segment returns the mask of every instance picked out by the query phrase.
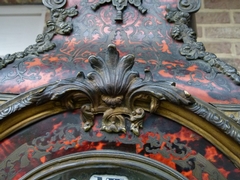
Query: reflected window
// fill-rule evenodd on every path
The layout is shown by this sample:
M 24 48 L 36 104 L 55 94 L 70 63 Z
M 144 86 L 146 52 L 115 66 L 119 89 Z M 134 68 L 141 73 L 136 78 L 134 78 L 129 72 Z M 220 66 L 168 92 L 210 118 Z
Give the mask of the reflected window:
M 35 44 L 35 40 L 38 34 L 42 34 L 45 24 L 45 20 L 47 11 L 48 11 L 46 7 L 42 5 L 12 5 L 10 6 L 0 6 L 0 27 L 1 25 L 0 32 L 0 57 L 17 52 L 22 51 L 31 44 Z

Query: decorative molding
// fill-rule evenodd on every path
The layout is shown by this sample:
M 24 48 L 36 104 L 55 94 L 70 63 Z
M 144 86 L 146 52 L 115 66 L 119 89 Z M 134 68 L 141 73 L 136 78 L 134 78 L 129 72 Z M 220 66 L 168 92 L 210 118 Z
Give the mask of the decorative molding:
M 213 70 L 217 73 L 221 73 L 224 74 L 232 79 L 235 84 L 240 85 L 240 76 L 237 71 L 237 69 L 231 66 L 219 59 L 218 59 L 216 55 L 212 53 L 206 52 L 203 43 L 199 42 L 197 42 L 196 38 L 196 34 L 193 29 L 188 26 L 190 19 L 191 15 L 190 17 L 189 11 L 183 11 L 181 7 L 180 10 L 167 7 L 167 15 L 165 16 L 167 21 L 171 23 L 175 23 L 175 24 L 172 29 L 171 34 L 172 38 L 179 41 L 183 41 L 183 44 L 179 51 L 181 55 L 185 56 L 188 61 L 192 61 L 201 60 L 201 64 L 205 64 L 210 65 L 212 70 Z M 189 0 L 187 1 L 190 2 Z
M 192 97 L 188 92 L 175 88 L 173 83 L 162 81 L 154 81 L 151 72 L 145 69 L 145 79 L 139 78 L 139 73 L 131 70 L 134 64 L 134 56 L 130 54 L 125 56 L 119 60 L 119 54 L 114 45 L 109 45 L 107 50 L 100 53 L 98 57 L 94 56 L 89 56 L 89 62 L 94 71 L 90 73 L 85 77 L 84 73 L 80 72 L 76 78 L 62 80 L 44 87 L 39 88 L 19 96 L 15 99 L 6 103 L 0 107 L 0 120 L 3 120 L 9 116 L 23 109 L 34 105 L 38 106 L 50 103 L 49 106 L 53 106 L 53 102 L 57 112 L 64 111 L 68 109 L 74 109 L 81 108 L 82 112 L 81 116 L 83 120 L 83 127 L 85 131 L 90 130 L 94 122 L 94 116 L 97 114 L 103 114 L 102 125 L 102 130 L 109 132 L 126 132 L 125 122 L 128 121 L 131 123 L 131 129 L 135 135 L 139 135 L 139 129 L 144 125 L 142 124 L 145 114 L 145 110 L 152 112 L 150 113 L 158 112 L 162 101 L 166 101 L 170 103 L 175 104 L 189 110 L 198 116 L 203 118 L 221 130 L 233 139 L 240 144 L 240 127 L 235 120 L 225 115 L 213 106 Z M 145 107 L 144 103 L 148 103 L 148 107 Z
M 226 134 L 233 138 L 234 140 L 240 144 L 240 126 L 234 118 L 228 117 L 218 110 L 212 106 L 205 103 L 199 100 L 195 99 L 196 101 L 193 105 L 186 107 L 194 113 L 208 121 L 220 129 Z
M 212 105 L 216 107 L 218 109 L 223 111 L 227 111 L 234 112 L 235 111 L 236 112 L 240 111 L 240 104 L 219 104 L 213 103 Z
M 95 11 L 101 6 L 104 4 L 112 2 L 112 5 L 116 7 L 117 12 L 115 20 L 118 21 L 122 21 L 123 19 L 123 13 L 124 7 L 125 9 L 128 5 L 128 3 L 129 3 L 136 7 L 137 9 L 138 7 L 139 12 L 143 14 L 147 12 L 147 9 L 142 6 L 141 0 L 99 0 L 99 2 L 91 5 L 91 8 Z
M 0 93 L 0 101 L 8 101 L 16 97 L 18 95 L 16 94 L 8 94 Z
M 129 176 L 129 179 L 134 179 L 138 178 L 143 179 L 147 177 L 149 179 L 161 179 L 184 180 L 188 179 L 180 173 L 173 169 L 160 162 L 151 159 L 137 154 L 112 150 L 102 150 L 100 151 L 90 151 L 78 153 L 73 154 L 66 156 L 47 162 L 24 175 L 21 179 L 49 179 L 49 177 L 57 177 L 61 179 L 70 179 L 70 177 L 65 174 L 67 176 L 64 176 L 64 172 L 78 169 L 78 174 L 83 173 L 82 169 L 83 167 L 85 172 L 89 169 L 94 169 L 96 173 L 102 170 L 104 171 L 100 174 L 105 173 L 113 173 L 117 167 L 118 173 L 122 173 L 122 169 L 125 172 L 124 175 Z M 88 174 L 86 179 L 89 179 L 92 174 Z M 72 173 L 71 178 L 75 177 Z M 61 162 L 61 165 L 58 163 Z M 98 165 L 101 164 L 101 166 Z M 118 167 L 121 166 L 121 168 Z
M 1 111 L 0 114 L 0 120 L 3 119 L 11 114 L 21 110 L 29 105 L 36 103 L 36 99 L 34 99 L 32 98 L 32 94 L 34 94 L 38 92 L 43 90 L 45 88 L 41 89 L 43 88 L 39 89 L 35 90 L 37 91 L 28 92 L 30 93 L 25 93 L 24 96 L 20 97 L 17 96 L 15 99 L 16 99 L 16 102 L 12 104 L 11 101 L 8 101 L 8 103 L 6 103 L 0 106 Z
M 51 3 L 52 1 L 43 1 L 43 3 L 45 3 L 47 7 L 52 8 L 51 11 L 51 20 L 47 22 L 47 27 L 46 31 L 42 34 L 39 34 L 36 39 L 36 44 L 31 45 L 26 48 L 23 52 L 19 52 L 12 54 L 8 54 L 4 57 L 0 59 L 0 70 L 17 59 L 22 58 L 29 55 L 38 55 L 45 52 L 52 50 L 56 45 L 52 42 L 51 41 L 53 37 L 57 34 L 66 35 L 70 34 L 73 28 L 72 22 L 70 21 L 66 21 L 67 17 L 71 17 L 71 18 L 77 15 L 78 14 L 77 7 L 73 7 L 66 9 L 56 9 L 56 7 L 62 7 L 64 4 L 64 1 L 53 1 L 55 2 L 63 2 L 63 3 L 58 6 L 53 3 Z

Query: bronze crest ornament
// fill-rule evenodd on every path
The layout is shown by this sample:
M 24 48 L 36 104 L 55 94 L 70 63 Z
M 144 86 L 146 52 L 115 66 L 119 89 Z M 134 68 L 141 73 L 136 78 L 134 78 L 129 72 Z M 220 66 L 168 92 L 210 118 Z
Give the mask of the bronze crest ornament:
M 83 102 L 83 99 L 88 99 L 88 103 L 81 105 L 82 112 L 81 116 L 84 122 L 83 127 L 85 131 L 89 131 L 94 124 L 94 115 L 96 114 L 103 113 L 102 126 L 102 130 L 109 132 L 126 132 L 125 122 L 126 120 L 131 122 L 131 130 L 135 135 L 139 135 L 139 130 L 142 126 L 145 114 L 145 110 L 141 107 L 136 107 L 135 102 L 141 99 L 142 100 L 151 101 L 149 106 L 150 112 L 155 112 L 161 100 L 167 100 L 176 104 L 191 105 L 194 101 L 187 92 L 175 88 L 174 83 L 168 82 L 154 82 L 150 70 L 145 70 L 145 78 L 143 79 L 139 77 L 139 73 L 132 70 L 134 63 L 134 56 L 130 54 L 119 59 L 119 54 L 114 44 L 110 44 L 105 52 L 101 52 L 102 56 L 89 56 L 89 63 L 94 71 L 90 72 L 86 77 L 81 71 L 75 79 L 65 79 L 47 87 L 41 92 L 35 95 L 41 102 L 37 103 L 42 103 L 46 98 L 50 96 L 51 100 L 62 99 L 62 105 L 68 109 L 74 109 L 78 103 Z

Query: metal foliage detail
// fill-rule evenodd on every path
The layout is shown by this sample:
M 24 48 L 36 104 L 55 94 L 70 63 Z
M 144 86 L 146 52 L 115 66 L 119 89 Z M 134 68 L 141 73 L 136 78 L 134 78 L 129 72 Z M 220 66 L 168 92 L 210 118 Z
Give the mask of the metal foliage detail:
M 66 79 L 61 81 L 56 84 L 49 86 L 43 91 L 32 96 L 32 97 L 36 96 L 40 103 L 46 101 L 50 98 L 52 100 L 61 100 L 62 105 L 68 109 L 72 109 L 78 106 L 81 108 L 82 112 L 81 116 L 83 120 L 83 127 L 85 131 L 89 131 L 94 124 L 94 115 L 96 114 L 103 113 L 102 124 L 101 129 L 107 132 L 126 132 L 125 121 L 130 121 L 131 125 L 130 129 L 135 135 L 139 135 L 139 130 L 143 125 L 143 121 L 145 114 L 145 110 L 141 107 L 136 107 L 135 102 L 139 100 L 150 102 L 149 106 L 150 112 L 155 112 L 161 100 L 166 100 L 176 104 L 188 105 L 194 103 L 193 98 L 185 91 L 179 90 L 174 87 L 174 83 L 166 82 L 157 82 L 153 81 L 151 72 L 149 70 L 145 70 L 145 79 L 140 78 L 138 72 L 133 71 L 131 70 L 134 64 L 134 56 L 130 54 L 123 57 L 119 60 L 119 54 L 114 45 L 110 44 L 105 52 L 101 52 L 104 57 L 96 56 L 89 56 L 89 63 L 94 71 L 90 72 L 85 78 L 84 72 L 79 73 L 76 79 Z M 80 104 L 85 101 L 87 103 Z
M 205 119 L 231 137 L 240 144 L 240 137 L 239 124 L 233 119 L 225 115 L 212 106 L 192 97 L 188 92 L 174 88 L 175 83 L 163 81 L 154 81 L 151 73 L 148 68 L 145 71 L 145 79 L 140 78 L 139 73 L 132 70 L 134 63 L 134 56 L 130 54 L 125 56 L 120 59 L 119 54 L 114 45 L 109 45 L 107 50 L 100 52 L 98 56 L 89 56 L 89 62 L 93 71 L 86 75 L 81 71 L 76 78 L 62 80 L 44 87 L 39 88 L 19 96 L 15 99 L 4 104 L 0 109 L 0 121 L 26 107 L 34 105 L 37 106 L 52 101 L 58 106 L 65 110 L 70 109 L 81 109 L 81 117 L 83 121 L 83 129 L 86 131 L 90 130 L 94 124 L 94 118 L 96 114 L 103 114 L 101 125 L 101 129 L 107 132 L 126 132 L 126 122 L 129 122 L 131 131 L 135 134 L 139 136 L 139 128 L 143 127 L 143 121 L 145 117 L 145 109 L 153 113 L 157 111 L 160 103 L 164 100 L 174 104 L 178 104 Z
M 78 14 L 77 7 L 73 7 L 66 9 L 54 9 L 55 6 L 50 6 L 50 5 L 46 7 L 52 7 L 51 12 L 51 20 L 47 22 L 47 26 L 46 31 L 42 34 L 37 35 L 36 40 L 36 44 L 31 45 L 26 48 L 23 52 L 19 52 L 12 54 L 7 54 L 2 60 L 0 57 L 0 70 L 17 59 L 22 58 L 29 55 L 38 55 L 38 54 L 46 52 L 56 47 L 55 43 L 51 42 L 52 38 L 57 34 L 65 35 L 70 34 L 73 28 L 72 22 L 70 21 L 66 21 L 67 17 L 73 17 L 77 15 Z
M 229 77 L 233 80 L 235 84 L 240 85 L 240 76 L 237 71 L 237 69 L 229 65 L 223 61 L 219 59 L 218 59 L 216 55 L 212 53 L 206 52 L 203 43 L 199 42 L 197 42 L 196 38 L 196 34 L 193 29 L 188 26 L 188 25 L 190 21 L 190 16 L 189 11 L 185 11 L 181 8 L 178 8 L 181 10 L 173 9 L 167 6 L 167 11 L 166 20 L 171 23 L 175 23 L 174 27 L 172 28 L 171 35 L 174 39 L 179 41 L 183 41 L 184 44 L 182 46 L 179 50 L 180 54 L 186 57 L 187 60 L 192 61 L 200 60 L 202 64 L 205 64 L 210 65 L 213 70 L 217 73 L 222 73 Z
M 143 14 L 147 12 L 147 9 L 142 6 L 141 4 L 141 0 L 100 0 L 99 2 L 92 5 L 91 8 L 95 11 L 102 5 L 106 3 L 108 3 L 112 2 L 112 5 L 116 7 L 117 12 L 115 20 L 118 21 L 122 21 L 123 19 L 123 12 L 124 8 L 126 8 L 128 4 L 129 3 L 136 7 L 137 9 L 138 7 L 139 12 L 141 12 Z

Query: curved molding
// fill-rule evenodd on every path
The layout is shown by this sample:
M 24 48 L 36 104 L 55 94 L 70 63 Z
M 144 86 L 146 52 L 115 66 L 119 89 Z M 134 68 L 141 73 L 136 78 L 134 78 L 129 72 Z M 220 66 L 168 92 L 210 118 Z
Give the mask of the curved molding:
M 37 35 L 36 40 L 36 44 L 31 45 L 27 47 L 24 51 L 11 54 L 7 54 L 4 58 L 0 58 L 0 70 L 8 65 L 18 59 L 23 58 L 29 55 L 38 55 L 51 50 L 55 48 L 55 43 L 51 42 L 51 41 L 56 34 L 65 35 L 67 35 L 71 33 L 73 28 L 73 25 L 71 21 L 65 21 L 68 17 L 72 18 L 78 14 L 77 7 L 73 7 L 66 9 L 56 9 L 56 7 L 61 7 L 65 4 L 61 4 L 61 6 L 55 6 L 54 3 L 58 2 L 60 3 L 61 1 L 47 1 L 42 0 L 44 2 L 47 7 L 52 8 L 51 11 L 51 20 L 47 22 L 47 27 L 46 31 L 42 34 Z
M 203 102 L 193 97 L 187 92 L 176 88 L 173 83 L 159 81 L 157 82 L 152 80 L 152 76 L 149 70 L 146 70 L 144 79 L 140 78 L 137 72 L 131 70 L 134 63 L 134 59 L 133 55 L 129 55 L 125 56 L 119 60 L 119 54 L 114 45 L 109 45 L 108 49 L 102 52 L 104 59 L 99 56 L 90 56 L 89 61 L 93 69 L 86 77 L 81 71 L 76 78 L 63 80 L 31 91 L 21 95 L 0 106 L 0 139 L 4 138 L 16 131 L 32 123 L 51 115 L 61 112 L 73 109 L 82 109 L 83 128 L 86 132 L 93 126 L 94 120 L 94 116 L 98 114 L 103 114 L 102 122 L 102 130 L 109 132 L 126 132 L 125 122 L 130 121 L 132 130 L 134 134 L 139 135 L 139 128 L 144 128 L 142 122 L 145 115 L 145 111 L 162 115 L 188 127 L 198 133 L 211 142 L 234 161 L 239 168 L 240 166 L 239 159 L 240 127 L 234 119 L 228 117 L 211 105 Z
M 187 127 L 195 132 L 196 132 L 206 139 L 210 142 L 220 150 L 238 167 L 240 167 L 240 157 L 239 153 L 240 145 L 228 135 L 223 133 L 223 132 L 218 130 L 220 129 L 210 123 L 205 119 L 198 115 L 193 113 L 190 111 L 166 101 L 165 101 L 163 102 L 162 102 L 157 112 L 156 113 L 163 116 L 173 120 Z M 219 111 L 218 111 L 221 116 L 223 114 Z M 228 117 L 224 115 L 223 115 L 223 117 Z
M 167 6 L 167 11 L 166 20 L 170 23 L 174 23 L 174 25 L 171 31 L 171 34 L 172 38 L 178 41 L 182 41 L 183 43 L 182 47 L 179 50 L 180 54 L 184 56 L 185 56 L 188 61 L 200 60 L 203 65 L 205 64 L 210 65 L 211 69 L 216 73 L 221 73 L 226 75 L 226 76 L 231 78 L 235 84 L 240 85 L 240 76 L 237 71 L 237 69 L 229 65 L 223 61 L 217 58 L 218 57 L 214 54 L 209 52 L 206 52 L 203 43 L 199 42 L 197 42 L 196 35 L 196 34 L 193 29 L 188 26 L 191 16 L 188 12 L 189 11 L 185 11 L 181 8 L 178 8 L 181 10 L 173 9 Z M 191 1 L 189 0 L 185 0 L 189 2 Z
M 43 179 L 53 177 L 57 175 L 62 174 L 65 172 L 73 170 L 79 170 L 83 169 L 85 170 L 97 168 L 99 172 L 99 170 L 106 168 L 112 168 L 111 172 L 113 173 L 115 168 L 118 168 L 118 172 L 122 172 L 119 167 L 122 169 L 126 169 L 137 174 L 144 174 L 148 175 L 152 179 L 165 179 L 182 180 L 186 180 L 186 178 L 178 172 L 167 166 L 161 163 L 146 157 L 135 154 L 118 151 L 106 150 L 100 151 L 88 151 L 83 153 L 79 153 L 73 154 L 66 156 L 47 162 L 31 171 L 22 177 L 21 180 L 28 179 Z

